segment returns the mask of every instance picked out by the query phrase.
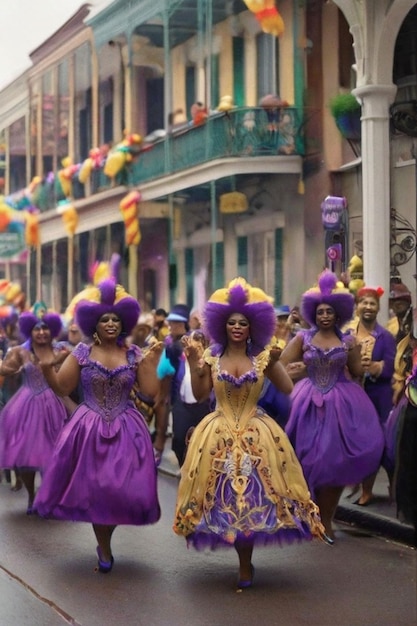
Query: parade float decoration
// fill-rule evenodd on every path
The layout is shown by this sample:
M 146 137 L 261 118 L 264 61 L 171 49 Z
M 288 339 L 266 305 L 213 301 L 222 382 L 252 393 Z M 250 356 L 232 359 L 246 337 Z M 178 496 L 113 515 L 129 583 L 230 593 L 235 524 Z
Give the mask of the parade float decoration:
M 121 201 L 119 207 L 123 216 L 125 227 L 125 240 L 126 246 L 137 245 L 141 242 L 141 234 L 138 215 L 139 215 L 138 205 L 141 199 L 141 195 L 139 191 L 131 191 Z
M 279 37 L 284 31 L 284 22 L 278 10 L 275 5 L 275 0 L 244 0 L 244 2 L 247 7 L 254 15 L 258 21 L 263 32 Z

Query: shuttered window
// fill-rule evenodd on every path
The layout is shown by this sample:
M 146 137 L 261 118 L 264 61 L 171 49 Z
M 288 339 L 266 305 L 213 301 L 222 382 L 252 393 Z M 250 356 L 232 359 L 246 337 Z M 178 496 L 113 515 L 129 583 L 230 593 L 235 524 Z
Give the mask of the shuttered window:
M 275 303 L 281 303 L 283 296 L 282 284 L 283 280 L 283 230 L 280 228 L 275 230 L 275 286 L 274 295 Z
M 257 60 L 258 100 L 267 94 L 280 93 L 279 82 L 279 42 L 277 37 L 263 33 L 256 36 L 257 54 Z
M 241 37 L 233 37 L 233 94 L 234 104 L 239 107 L 245 105 L 244 92 L 244 39 Z
M 214 289 L 220 288 L 224 286 L 224 246 L 223 242 L 218 242 L 215 244 L 216 248 L 216 256 L 214 266 Z
M 211 107 L 212 109 L 217 107 L 219 103 L 220 99 L 219 76 L 219 55 L 217 54 L 211 56 Z
M 186 301 L 189 306 L 192 306 L 194 299 L 194 252 L 192 248 L 185 248 L 185 269 L 186 291 Z
M 238 276 L 241 276 L 247 280 L 248 280 L 248 239 L 245 235 L 241 237 L 238 237 L 237 242 L 237 256 Z

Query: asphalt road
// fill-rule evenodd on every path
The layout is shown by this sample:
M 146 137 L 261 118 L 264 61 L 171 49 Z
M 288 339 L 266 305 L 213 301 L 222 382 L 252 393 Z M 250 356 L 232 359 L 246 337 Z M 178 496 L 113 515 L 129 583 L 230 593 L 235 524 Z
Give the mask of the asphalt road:
M 417 623 L 416 550 L 339 523 L 335 546 L 317 543 L 259 549 L 254 554 L 256 573 L 254 589 L 236 593 L 237 559 L 233 549 L 204 553 L 186 549 L 185 542 L 171 531 L 177 483 L 174 477 L 159 475 L 159 491 L 163 514 L 159 523 L 149 527 L 120 527 L 115 532 L 113 544 L 115 563 L 113 571 L 108 576 L 95 573 L 95 541 L 90 524 L 49 521 L 25 514 L 26 495 L 23 490 L 14 494 L 7 483 L 0 484 L 0 626 L 61 626 L 65 624 L 92 626 L 241 626 L 248 624 L 300 626 L 413 626 Z

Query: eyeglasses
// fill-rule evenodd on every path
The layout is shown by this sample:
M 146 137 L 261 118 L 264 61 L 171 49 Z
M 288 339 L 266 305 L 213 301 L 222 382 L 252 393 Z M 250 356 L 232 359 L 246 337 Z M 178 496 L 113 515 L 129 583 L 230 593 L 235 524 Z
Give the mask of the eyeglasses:
M 227 326 L 231 327 L 238 326 L 244 328 L 248 327 L 249 326 L 249 322 L 245 320 L 228 320 L 227 322 Z

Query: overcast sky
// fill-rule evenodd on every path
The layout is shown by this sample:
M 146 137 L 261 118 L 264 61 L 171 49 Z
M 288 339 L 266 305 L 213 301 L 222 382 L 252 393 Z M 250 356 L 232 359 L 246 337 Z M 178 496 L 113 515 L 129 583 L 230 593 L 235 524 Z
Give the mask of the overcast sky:
M 64 23 L 84 4 L 88 3 L 94 6 L 100 3 L 92 0 L 44 0 L 0 0 L 0 89 L 6 86 L 17 76 L 31 65 L 29 57 L 29 53 L 35 49 L 46 39 L 50 36 Z

